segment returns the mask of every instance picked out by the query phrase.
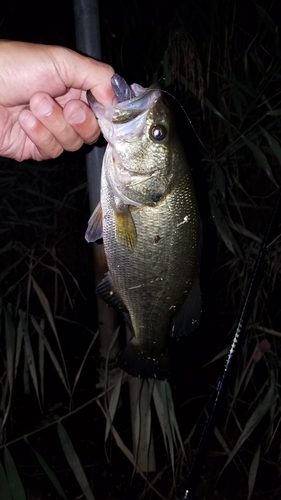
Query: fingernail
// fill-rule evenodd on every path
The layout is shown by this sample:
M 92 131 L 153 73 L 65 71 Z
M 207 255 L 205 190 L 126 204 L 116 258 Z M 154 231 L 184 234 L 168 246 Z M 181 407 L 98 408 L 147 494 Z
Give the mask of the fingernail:
M 31 112 L 27 112 L 25 117 L 24 120 L 24 124 L 29 128 L 34 128 L 36 126 L 37 122 L 36 118 L 34 116 Z
M 38 104 L 37 110 L 40 114 L 41 115 L 45 116 L 50 114 L 52 110 L 52 105 L 50 101 L 46 98 L 44 98 L 39 105 Z
M 82 108 L 80 108 L 68 117 L 68 121 L 72 124 L 76 124 L 83 123 L 86 119 L 86 114 L 84 109 Z

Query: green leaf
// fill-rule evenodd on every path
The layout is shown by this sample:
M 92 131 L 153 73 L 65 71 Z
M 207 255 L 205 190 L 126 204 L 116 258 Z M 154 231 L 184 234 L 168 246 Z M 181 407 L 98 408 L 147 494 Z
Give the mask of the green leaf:
M 122 381 L 123 374 L 122 370 L 119 370 L 116 375 L 116 383 L 109 395 L 110 399 L 109 403 L 108 412 L 109 413 L 107 422 L 106 423 L 105 437 L 105 441 L 107 440 L 110 430 L 116 411 L 120 396 Z
M 27 327 L 26 320 L 26 313 L 19 309 L 20 322 L 19 323 L 19 329 L 22 330 L 23 337 L 25 346 L 25 352 L 28 365 L 30 373 L 33 383 L 38 401 L 41 408 L 37 375 L 34 356 L 29 334 Z
M 265 415 L 270 409 L 276 398 L 275 391 L 276 383 L 272 377 L 271 383 L 269 388 L 265 396 L 261 401 L 248 420 L 233 449 L 227 460 L 226 464 L 224 465 L 223 470 L 227 467 L 227 465 L 231 462 L 238 451 L 243 444 L 248 438 Z
M 26 440 L 36 457 L 46 474 L 47 475 L 61 497 L 65 500 L 67 500 L 67 498 L 60 482 L 56 475 L 52 469 L 47 463 L 43 457 L 31 446 L 27 439 Z
M 1 462 L 0 463 L 0 499 L 7 500 L 13 500 L 12 497 L 8 482 L 5 471 Z
M 134 378 L 132 377 L 129 381 L 130 398 L 132 429 L 133 448 L 136 461 L 136 465 L 135 468 L 139 467 L 142 470 L 147 472 L 156 470 L 154 450 L 151 446 L 153 439 L 151 421 L 151 406 L 152 388 L 149 381 L 145 379 Z
M 14 367 L 15 353 L 16 333 L 14 324 L 10 313 L 7 308 L 3 306 L 4 315 L 5 319 L 5 326 L 6 348 L 7 370 L 7 375 L 9 386 L 9 397 L 7 405 L 5 409 L 4 418 L 2 423 L 2 427 L 4 426 L 9 413 L 11 403 L 12 395 L 14 380 Z
M 227 123 L 227 124 L 231 125 L 230 123 L 222 113 L 210 102 L 208 98 L 205 97 L 204 100 L 206 106 L 216 115 L 221 119 Z
M 250 468 L 248 482 L 248 493 L 247 500 L 250 500 L 251 497 L 253 492 L 256 480 L 259 465 L 260 457 L 261 445 L 260 443 L 253 458 Z
M 226 181 L 224 170 L 221 167 L 216 161 L 213 165 L 214 169 L 215 181 L 217 188 L 221 194 L 224 199 L 225 199 L 225 195 Z
M 272 110 L 267 112 L 267 115 L 270 116 L 281 116 L 281 109 L 274 109 Z
M 252 152 L 255 158 L 258 163 L 263 169 L 270 180 L 278 187 L 278 185 L 275 180 L 270 166 L 269 165 L 266 156 L 258 146 L 245 136 L 241 135 L 244 142 Z
M 6 307 L 3 307 L 5 319 L 5 326 L 6 346 L 7 368 L 7 372 L 8 376 L 10 391 L 11 391 L 13 386 L 14 370 L 15 347 L 16 337 L 16 333 L 14 324 L 10 313 Z
M 163 426 L 164 428 L 164 432 L 167 438 L 167 443 L 169 456 L 171 460 L 172 469 L 174 472 L 174 463 L 175 465 L 174 456 L 174 444 L 172 428 L 170 420 L 169 407 L 166 389 L 168 382 L 159 380 L 156 379 L 154 385 L 153 396 L 156 409 L 159 421 L 163 432 Z M 160 397 L 155 398 L 157 391 Z M 162 423 L 160 421 L 159 416 L 161 417 Z M 158 403 L 158 409 L 156 408 Z
M 47 350 L 53 364 L 56 370 L 58 375 L 67 391 L 68 391 L 68 386 L 61 367 L 57 359 L 47 338 L 44 333 L 43 329 L 38 323 L 32 314 L 30 318 L 33 325 L 43 342 Z
M 268 142 L 270 148 L 277 159 L 280 165 L 281 165 L 281 147 L 279 141 L 270 134 L 267 130 L 260 126 L 260 129 L 266 138 Z
M 4 447 L 4 460 L 7 478 L 9 486 L 12 496 L 13 500 L 26 500 L 26 497 L 24 489 L 13 459 L 7 447 Z
M 228 456 L 231 452 L 228 446 L 220 432 L 218 428 L 216 427 L 215 426 L 214 433 L 214 434 L 218 440 L 222 447 L 226 453 Z
M 58 433 L 64 453 L 69 464 L 87 500 L 94 500 L 94 497 L 88 481 L 78 456 L 66 430 L 60 421 L 57 426 Z
M 230 220 L 229 222 L 231 227 L 235 230 L 241 234 L 242 234 L 247 237 L 252 239 L 260 244 L 261 244 L 262 240 L 259 237 L 252 233 L 245 227 L 236 222 L 234 223 Z
M 217 229 L 223 240 L 228 249 L 235 255 L 238 255 L 241 259 L 243 257 L 241 250 L 235 238 L 234 237 L 226 218 L 223 215 L 221 211 L 214 201 L 210 195 L 210 202 L 213 219 L 216 225 Z
M 259 4 L 255 3 L 255 6 L 259 15 L 261 21 L 265 23 L 270 30 L 274 33 L 275 33 L 276 29 L 276 23 L 274 23 L 272 19 L 269 15 L 267 11 L 262 7 Z

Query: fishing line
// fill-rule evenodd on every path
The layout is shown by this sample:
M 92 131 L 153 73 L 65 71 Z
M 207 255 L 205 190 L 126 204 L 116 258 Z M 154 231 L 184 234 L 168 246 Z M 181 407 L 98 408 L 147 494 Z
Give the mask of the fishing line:
M 180 102 L 174 95 L 167 91 L 163 89 L 159 89 L 159 91 L 164 93 L 168 95 L 173 98 L 180 107 L 189 123 L 197 139 L 200 144 L 204 149 L 207 153 L 209 157 L 211 155 L 201 140 L 193 125 L 191 120 L 188 115 L 184 107 Z

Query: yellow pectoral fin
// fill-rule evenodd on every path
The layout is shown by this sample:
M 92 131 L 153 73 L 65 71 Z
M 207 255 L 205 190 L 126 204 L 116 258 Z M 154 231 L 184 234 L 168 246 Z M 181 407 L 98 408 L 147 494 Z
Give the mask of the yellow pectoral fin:
M 124 244 L 127 248 L 132 249 L 136 247 L 137 241 L 137 234 L 136 229 L 132 215 L 129 207 L 125 207 L 127 208 L 119 211 L 115 211 L 116 236 L 121 243 Z

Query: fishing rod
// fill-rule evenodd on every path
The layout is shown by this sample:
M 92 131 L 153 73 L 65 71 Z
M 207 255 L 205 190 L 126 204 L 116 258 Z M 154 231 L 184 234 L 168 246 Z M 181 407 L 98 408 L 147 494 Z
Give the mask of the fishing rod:
M 198 500 L 196 496 L 196 491 L 208 453 L 209 443 L 212 437 L 216 423 L 219 409 L 229 381 L 230 371 L 242 341 L 249 317 L 252 311 L 252 306 L 260 284 L 262 274 L 261 272 L 273 233 L 281 217 L 281 188 L 279 191 L 269 226 L 262 242 L 259 253 L 256 260 L 251 280 L 240 316 L 237 325 L 235 333 L 226 361 L 223 372 L 216 389 L 215 398 L 209 417 L 207 419 L 199 444 L 198 449 L 189 474 L 185 481 L 180 485 L 176 494 L 175 500 Z

